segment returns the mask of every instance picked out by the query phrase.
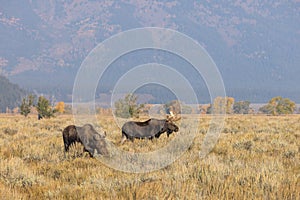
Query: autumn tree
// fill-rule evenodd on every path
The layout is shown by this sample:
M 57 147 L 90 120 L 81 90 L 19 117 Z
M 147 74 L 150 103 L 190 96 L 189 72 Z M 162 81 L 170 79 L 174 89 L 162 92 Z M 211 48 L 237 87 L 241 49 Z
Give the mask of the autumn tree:
M 238 101 L 240 102 L 235 102 L 233 105 L 233 109 L 234 113 L 239 114 L 248 114 L 250 110 L 250 102 L 248 101 Z
M 55 107 L 55 109 L 58 111 L 56 112 L 63 113 L 65 112 L 65 104 L 62 100 L 61 102 L 58 102 Z
M 51 104 L 50 106 L 50 101 L 44 97 L 42 96 L 41 95 L 38 99 L 38 101 L 36 106 L 39 116 L 39 118 L 48 118 L 53 117 L 55 112 L 57 112 L 57 110 L 52 108 Z
M 138 119 L 141 109 L 145 106 L 142 104 L 139 105 L 137 102 L 138 97 L 136 95 L 132 94 L 127 94 L 124 99 L 119 99 L 119 100 L 115 102 L 115 110 L 114 112 L 117 117 L 126 118 L 134 117 Z
M 28 96 L 23 98 L 22 101 L 21 105 L 20 106 L 20 114 L 25 116 L 26 117 L 27 117 L 31 110 L 32 106 L 34 106 L 34 104 L 35 96 L 31 94 L 29 95 Z
M 212 108 L 209 108 L 211 113 L 213 110 L 213 113 L 218 114 L 224 114 L 225 111 L 227 115 L 228 114 L 232 114 L 233 113 L 233 109 L 234 99 L 233 97 L 216 97 L 214 100 L 214 102 Z
M 287 98 L 283 98 L 280 96 L 278 96 L 273 98 L 268 102 L 268 104 L 260 108 L 259 111 L 266 114 L 278 115 L 283 114 L 291 114 L 295 111 L 296 107 L 296 103 Z

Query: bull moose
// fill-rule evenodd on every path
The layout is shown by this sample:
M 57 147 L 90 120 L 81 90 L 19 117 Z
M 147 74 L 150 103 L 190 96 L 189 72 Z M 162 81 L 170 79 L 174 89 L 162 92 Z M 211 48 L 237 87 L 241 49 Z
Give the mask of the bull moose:
M 144 138 L 153 139 L 153 137 L 158 138 L 159 138 L 162 133 L 167 132 L 167 136 L 169 137 L 169 136 L 172 132 L 176 132 L 179 130 L 178 126 L 174 124 L 172 120 L 166 119 L 157 119 L 151 118 L 146 121 L 142 122 L 132 121 L 126 122 L 122 127 L 122 135 L 121 144 L 122 144 L 127 140 L 125 139 L 129 139 L 132 141 L 136 138 L 142 139 Z
M 92 158 L 94 155 L 95 150 L 97 150 L 97 153 L 107 156 L 108 155 L 107 144 L 105 138 L 106 134 L 104 131 L 104 135 L 100 135 L 94 128 L 91 124 L 85 124 L 84 126 L 80 127 L 81 126 L 70 125 L 65 128 L 62 133 L 63 137 L 65 152 L 68 152 L 70 146 L 76 142 L 81 143 L 84 147 L 84 151 L 89 153 L 89 154 Z

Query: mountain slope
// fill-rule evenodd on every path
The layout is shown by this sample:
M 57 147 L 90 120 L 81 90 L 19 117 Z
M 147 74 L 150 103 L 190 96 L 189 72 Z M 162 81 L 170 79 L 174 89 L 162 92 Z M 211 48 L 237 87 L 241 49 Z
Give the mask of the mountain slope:
M 79 0 L 61 1 L 55 0 L 35 2 L 30 0 L 21 2 L 9 1 L 3 2 L 0 11 L 0 40 L 1 44 L 0 53 L 0 73 L 6 76 L 15 83 L 21 83 L 27 88 L 35 89 L 39 92 L 51 92 L 59 90 L 63 93 L 71 94 L 73 81 L 80 65 L 89 52 L 100 42 L 119 32 L 134 28 L 149 26 L 154 26 L 174 29 L 184 33 L 196 40 L 207 50 L 216 63 L 222 75 L 228 94 L 239 99 L 245 99 L 256 102 L 266 101 L 271 97 L 277 95 L 287 96 L 300 103 L 300 88 L 294 86 L 299 85 L 300 41 L 300 2 L 296 0 L 286 2 L 260 1 L 252 0 L 244 2 L 239 0 L 231 1 L 148 1 L 144 0 L 98 1 Z M 41 80 L 45 82 L 50 84 L 41 84 Z M 114 86 L 112 84 L 106 91 Z
M 19 85 L 13 84 L 6 78 L 2 76 L 0 76 L 0 112 L 5 112 L 7 108 L 10 109 L 12 109 L 20 106 L 21 100 L 22 97 L 25 96 L 25 91 L 19 88 L 21 87 L 17 86 Z

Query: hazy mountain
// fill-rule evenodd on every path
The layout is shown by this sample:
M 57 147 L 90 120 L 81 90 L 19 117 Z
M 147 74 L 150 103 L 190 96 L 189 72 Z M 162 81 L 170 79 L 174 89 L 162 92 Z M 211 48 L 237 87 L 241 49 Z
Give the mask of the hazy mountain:
M 96 45 L 111 36 L 122 31 L 134 28 L 149 26 L 163 27 L 174 29 L 186 34 L 199 42 L 208 52 L 216 63 L 223 77 L 228 95 L 240 100 L 245 99 L 254 102 L 265 102 L 274 96 L 282 95 L 300 103 L 300 89 L 299 84 L 300 64 L 300 4 L 300 0 L 282 1 L 259 1 L 255 0 L 243 1 L 238 0 L 232 1 L 161 1 L 131 0 L 109 1 L 68 0 L 30 1 L 2 0 L 0 10 L 0 73 L 6 76 L 11 80 L 25 88 L 32 89 L 38 92 L 55 94 L 57 99 L 69 99 L 72 92 L 73 82 L 78 69 L 83 60 Z M 118 78 L 126 67 L 121 70 L 115 65 L 107 75 L 107 82 L 99 87 L 99 92 L 109 92 Z M 136 62 L 126 58 L 120 61 L 125 66 L 153 60 L 154 55 L 164 56 L 164 54 L 153 52 L 137 54 L 143 58 Z M 185 70 L 184 62 L 180 69 L 195 83 L 199 80 L 193 80 L 193 71 Z M 198 90 L 201 99 L 202 91 L 207 95 L 205 85 L 201 79 Z M 162 62 L 172 65 L 177 65 L 163 58 Z
M 20 106 L 22 97 L 24 97 L 26 93 L 24 90 L 20 89 L 21 88 L 17 85 L 16 84 L 12 84 L 6 77 L 0 76 L 0 113 L 6 111 L 6 109 L 13 109 Z

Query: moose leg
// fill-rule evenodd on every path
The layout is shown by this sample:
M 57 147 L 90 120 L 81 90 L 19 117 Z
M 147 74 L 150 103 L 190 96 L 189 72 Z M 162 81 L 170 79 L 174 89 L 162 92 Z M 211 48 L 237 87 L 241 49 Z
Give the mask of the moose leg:
M 121 142 L 121 145 L 125 142 L 127 138 L 125 134 L 123 132 L 122 137 L 120 144 Z
M 131 142 L 134 142 L 134 137 L 131 137 L 129 138 Z
M 64 158 L 66 158 L 66 152 L 68 152 L 69 148 L 69 144 L 65 143 L 64 144 Z
M 69 148 L 69 144 L 66 143 L 64 144 L 65 152 L 68 152 Z
M 67 152 L 65 147 L 64 154 L 64 158 L 66 158 L 66 152 Z

